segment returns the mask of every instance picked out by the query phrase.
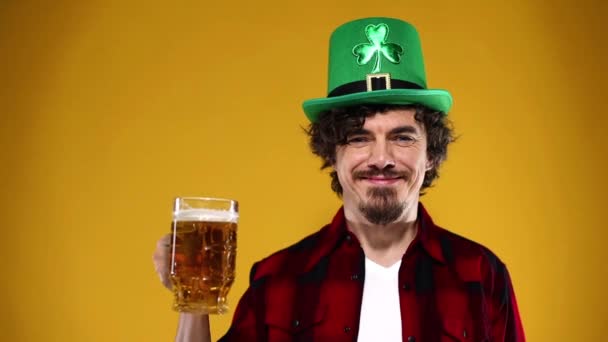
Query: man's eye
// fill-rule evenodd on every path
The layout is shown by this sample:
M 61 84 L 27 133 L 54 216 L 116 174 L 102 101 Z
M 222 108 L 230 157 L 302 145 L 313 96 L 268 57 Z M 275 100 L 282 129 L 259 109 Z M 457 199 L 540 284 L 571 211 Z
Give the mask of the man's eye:
M 406 145 L 413 144 L 416 140 L 416 138 L 412 136 L 408 135 L 397 135 L 399 136 L 395 136 L 394 140 L 399 144 L 402 145 Z

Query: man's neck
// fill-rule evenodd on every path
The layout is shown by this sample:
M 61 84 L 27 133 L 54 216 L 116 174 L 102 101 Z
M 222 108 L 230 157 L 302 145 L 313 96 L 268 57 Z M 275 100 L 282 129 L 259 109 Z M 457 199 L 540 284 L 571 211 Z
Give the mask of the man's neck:
M 400 219 L 387 225 L 376 225 L 371 223 L 357 210 L 349 210 L 345 207 L 345 212 L 348 229 L 357 237 L 362 247 L 367 258 L 384 267 L 389 267 L 402 258 L 410 244 L 415 237 L 418 229 L 417 218 L 417 202 L 405 210 Z

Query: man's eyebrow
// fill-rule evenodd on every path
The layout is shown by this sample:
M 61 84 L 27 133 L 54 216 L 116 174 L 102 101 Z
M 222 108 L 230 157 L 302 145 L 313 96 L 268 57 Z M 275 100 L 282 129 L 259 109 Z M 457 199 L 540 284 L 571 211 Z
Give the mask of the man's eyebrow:
M 410 133 L 419 134 L 419 129 L 414 126 L 408 125 L 403 125 L 405 126 L 400 126 L 392 129 L 389 133 L 390 134 Z

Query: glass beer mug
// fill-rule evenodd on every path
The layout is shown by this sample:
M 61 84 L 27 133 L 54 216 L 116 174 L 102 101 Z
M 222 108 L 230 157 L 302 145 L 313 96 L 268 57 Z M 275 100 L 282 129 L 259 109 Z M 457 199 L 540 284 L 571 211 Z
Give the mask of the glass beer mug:
M 180 197 L 175 199 L 172 229 L 171 256 L 171 279 L 174 298 L 173 309 L 182 312 L 205 314 L 222 314 L 228 312 L 227 295 L 235 277 L 236 242 L 238 215 L 238 203 L 234 200 L 211 198 L 187 197 Z

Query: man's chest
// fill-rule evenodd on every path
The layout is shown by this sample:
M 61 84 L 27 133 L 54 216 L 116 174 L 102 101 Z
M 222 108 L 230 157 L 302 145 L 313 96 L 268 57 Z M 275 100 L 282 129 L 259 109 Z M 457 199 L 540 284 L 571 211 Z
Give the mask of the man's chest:
M 268 328 L 268 341 L 356 341 L 361 327 L 361 312 L 364 292 L 365 268 L 362 261 L 341 260 L 338 256 L 310 274 L 295 278 L 276 279 L 268 284 L 265 292 L 266 304 L 265 322 Z M 395 283 L 400 314 L 403 341 L 475 341 L 474 322 L 484 318 L 479 281 L 463 281 L 448 267 L 413 258 L 404 262 L 400 269 L 398 279 Z

